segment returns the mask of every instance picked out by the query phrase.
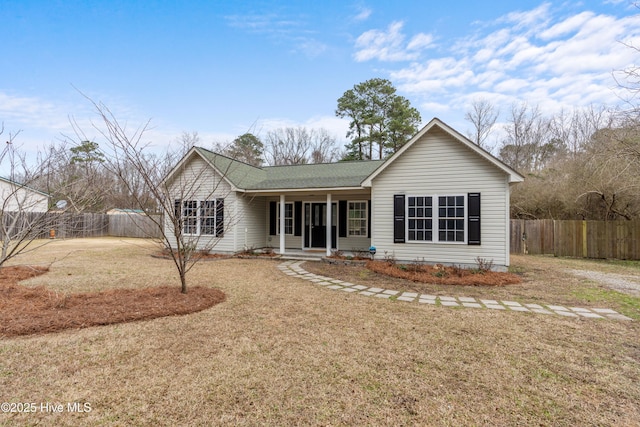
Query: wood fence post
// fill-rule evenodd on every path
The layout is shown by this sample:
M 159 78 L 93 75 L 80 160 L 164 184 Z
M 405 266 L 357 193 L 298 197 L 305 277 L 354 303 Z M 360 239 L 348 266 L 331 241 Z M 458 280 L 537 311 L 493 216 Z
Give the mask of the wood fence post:
M 584 258 L 588 258 L 588 254 L 587 233 L 587 221 L 583 219 L 582 224 L 582 257 Z

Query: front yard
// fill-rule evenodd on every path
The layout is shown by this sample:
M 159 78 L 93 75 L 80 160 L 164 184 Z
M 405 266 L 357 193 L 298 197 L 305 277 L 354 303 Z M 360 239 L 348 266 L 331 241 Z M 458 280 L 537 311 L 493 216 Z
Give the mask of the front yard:
M 230 259 L 201 262 L 190 274 L 190 285 L 217 287 L 226 294 L 226 301 L 202 312 L 181 316 L 0 340 L 0 402 L 37 402 L 37 411 L 30 413 L 0 413 L 0 425 L 499 425 L 634 425 L 640 417 L 640 322 L 564 318 L 538 314 L 450 308 L 390 301 L 328 290 L 280 273 L 276 261 Z M 145 240 L 117 239 L 58 240 L 17 262 L 50 265 L 50 272 L 22 283 L 44 285 L 59 294 L 179 284 L 170 261 L 150 257 L 158 249 Z M 470 287 L 463 289 L 396 281 L 361 271 L 342 272 L 367 283 L 389 282 L 388 288 L 426 286 L 430 293 L 614 308 L 637 320 L 638 298 L 613 291 L 594 279 L 577 276 L 570 271 L 584 270 L 640 276 L 638 267 L 540 257 L 515 257 L 514 269 L 525 277 L 523 283 L 501 287 Z M 48 413 L 41 403 L 90 403 L 89 413 Z M 305 264 L 306 270 L 318 269 L 331 276 L 327 266 Z

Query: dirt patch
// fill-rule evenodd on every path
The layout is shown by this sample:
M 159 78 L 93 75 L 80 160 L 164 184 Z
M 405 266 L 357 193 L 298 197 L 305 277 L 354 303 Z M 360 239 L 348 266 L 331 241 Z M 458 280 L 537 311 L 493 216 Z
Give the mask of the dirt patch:
M 516 284 L 522 281 L 520 277 L 514 274 L 482 270 L 471 270 L 453 266 L 410 264 L 412 265 L 398 264 L 392 264 L 382 261 L 370 261 L 365 265 L 371 271 L 393 277 L 400 278 L 423 283 L 430 283 L 457 286 L 503 286 L 511 284 Z
M 167 286 L 139 289 L 115 289 L 97 293 L 85 293 L 67 294 L 50 290 L 43 286 L 29 287 L 18 285 L 19 281 L 34 277 L 46 273 L 48 269 L 39 267 L 13 266 L 0 269 L 0 337 L 7 337 L 54 332 L 68 329 L 152 319 L 166 316 L 187 314 L 203 310 L 224 301 L 226 295 L 220 290 L 203 287 L 192 287 L 187 294 L 182 294 L 177 286 L 171 287 Z

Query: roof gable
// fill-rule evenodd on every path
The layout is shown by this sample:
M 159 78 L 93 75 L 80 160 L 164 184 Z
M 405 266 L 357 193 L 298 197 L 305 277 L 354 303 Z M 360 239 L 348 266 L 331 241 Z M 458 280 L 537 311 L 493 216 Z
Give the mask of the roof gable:
M 469 149 L 488 161 L 494 166 L 509 176 L 509 183 L 523 182 L 524 177 L 516 171 L 496 158 L 492 155 L 437 118 L 434 118 L 426 125 L 400 149 L 363 181 L 362 185 L 368 187 L 372 186 L 372 180 L 381 173 L 398 158 L 425 135 L 437 127 L 452 137 L 452 139 L 465 146 Z
M 190 161 L 196 156 L 202 159 L 212 168 L 236 191 L 241 190 L 256 183 L 261 181 L 264 177 L 264 173 L 262 169 L 230 158 L 213 152 L 200 147 L 192 147 L 189 151 L 172 169 L 162 181 L 165 184 L 172 180 L 177 173 Z

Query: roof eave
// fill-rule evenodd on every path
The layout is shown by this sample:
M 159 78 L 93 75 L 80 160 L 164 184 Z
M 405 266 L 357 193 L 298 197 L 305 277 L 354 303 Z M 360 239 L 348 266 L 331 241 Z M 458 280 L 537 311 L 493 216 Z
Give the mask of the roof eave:
M 368 189 L 362 186 L 361 186 L 350 186 L 346 187 L 315 187 L 293 188 L 282 188 L 260 189 L 245 189 L 241 192 L 250 193 L 281 193 L 304 192 L 329 192 L 344 191 L 363 190 Z

